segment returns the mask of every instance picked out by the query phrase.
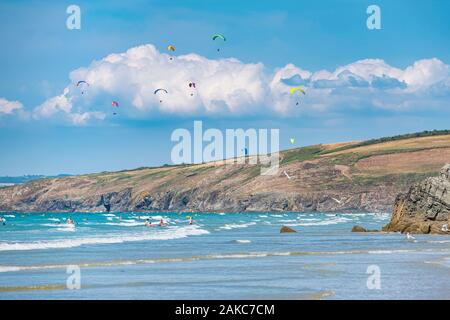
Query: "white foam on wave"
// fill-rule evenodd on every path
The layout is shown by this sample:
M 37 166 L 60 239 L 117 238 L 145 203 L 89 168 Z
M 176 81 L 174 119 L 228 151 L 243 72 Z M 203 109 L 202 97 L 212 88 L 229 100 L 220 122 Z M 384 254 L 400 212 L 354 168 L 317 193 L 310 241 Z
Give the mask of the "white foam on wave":
M 308 255 L 336 255 L 359 254 L 368 254 L 372 253 L 381 254 L 404 253 L 428 251 L 430 250 L 395 250 L 376 250 L 372 251 L 360 250 L 336 251 L 315 251 L 293 252 L 288 251 L 282 252 L 259 252 L 233 253 L 213 254 L 202 256 L 191 256 L 175 258 L 165 258 L 145 259 L 129 260 L 111 261 L 84 263 L 77 263 L 81 267 L 101 267 L 99 266 L 110 267 L 128 265 L 164 263 L 177 262 L 188 262 L 202 260 L 227 259 L 243 259 L 252 258 L 275 257 L 297 256 Z M 32 270 L 57 269 L 67 268 L 67 265 L 61 264 L 57 264 L 53 265 L 42 265 L 20 266 L 0 266 L 0 273 L 5 272 L 12 272 Z M 445 265 L 446 267 L 450 266 L 450 257 L 445 257 L 437 261 L 425 261 L 425 263 L 437 263 Z
M 56 231 L 67 232 L 74 232 L 76 229 L 74 225 L 65 225 L 61 227 L 55 229 Z
M 71 248 L 85 245 L 108 244 L 114 244 L 128 242 L 159 240 L 168 240 L 184 238 L 190 236 L 204 235 L 209 233 L 207 230 L 201 229 L 196 226 L 186 226 L 184 227 L 169 227 L 153 232 L 144 232 L 137 234 L 120 235 L 107 237 L 87 237 L 67 239 L 69 238 L 42 241 L 24 242 L 0 242 L 0 251 L 13 251 L 32 250 L 55 249 Z
M 348 218 L 342 217 L 334 217 L 334 215 L 332 219 L 327 219 L 319 220 L 315 222 L 311 221 L 313 219 L 302 219 L 298 222 L 290 224 L 286 224 L 286 226 L 317 226 L 332 225 L 342 223 L 343 223 L 353 220 Z M 309 222 L 302 222 L 303 220 L 307 221 Z
M 128 222 L 123 220 L 122 222 L 107 222 L 102 224 L 105 225 L 116 226 L 131 227 L 140 226 L 144 226 L 143 222 Z
M 368 215 L 368 213 L 343 213 L 339 215 L 343 216 L 356 217 L 364 217 Z
M 294 219 L 295 220 L 289 219 L 281 219 L 283 220 L 278 220 L 278 222 L 283 223 L 292 223 L 298 221 Z
M 367 213 L 344 213 L 338 214 L 341 216 L 358 218 L 356 217 L 372 217 L 377 220 L 382 220 L 389 219 L 391 215 L 390 213 L 371 212 Z
M 166 263 L 175 262 L 186 262 L 202 260 L 227 259 L 235 259 L 256 258 L 272 256 L 289 256 L 291 252 L 277 252 L 273 253 L 265 252 L 250 252 L 248 253 L 215 254 L 203 256 L 197 256 L 174 258 L 139 259 L 137 260 L 125 260 L 104 262 L 82 263 L 76 264 L 79 266 L 84 268 L 89 267 L 98 267 L 103 266 L 105 267 L 144 264 Z M 53 265 L 15 266 L 0 266 L 0 273 L 5 272 L 29 271 L 32 270 L 59 269 L 65 268 L 68 266 L 60 263 Z
M 225 225 L 218 228 L 218 229 L 227 230 L 242 228 L 246 228 L 253 225 L 256 225 L 256 222 L 248 222 L 250 223 L 234 224 L 225 224 Z
M 450 243 L 450 240 L 429 240 L 424 242 L 431 243 L 440 243 L 438 244 Z
M 57 222 L 62 221 L 58 218 L 48 218 L 49 221 L 55 221 Z
M 115 217 L 115 214 L 109 214 L 111 213 L 107 214 L 103 214 L 103 216 L 110 217 Z
M 251 243 L 251 241 L 249 240 L 243 240 L 237 239 L 239 240 L 235 240 L 231 241 L 234 243 L 245 244 Z
M 26 270 L 27 267 L 10 266 L 0 266 L 0 273 L 9 272 L 13 272 L 17 271 Z
M 419 252 L 416 250 L 409 250 L 400 249 L 396 250 L 369 250 L 368 253 L 371 254 L 389 254 L 398 253 L 402 253 Z
M 11 218 L 15 218 L 15 215 L 9 214 L 2 216 L 4 217 Z
M 61 225 L 62 224 L 50 223 L 46 223 L 44 224 L 40 224 L 40 226 L 49 227 L 60 227 Z
M 72 224 L 62 223 L 46 223 L 42 224 L 39 224 L 39 226 L 54 228 L 53 230 L 58 231 L 66 232 L 67 231 L 75 231 L 76 226 Z

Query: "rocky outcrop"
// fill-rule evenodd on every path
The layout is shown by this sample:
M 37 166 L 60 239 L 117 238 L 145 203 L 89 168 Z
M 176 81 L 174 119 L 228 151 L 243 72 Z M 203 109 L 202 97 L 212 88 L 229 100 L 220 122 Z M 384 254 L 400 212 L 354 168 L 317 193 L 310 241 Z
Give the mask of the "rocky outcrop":
M 297 231 L 291 228 L 286 226 L 282 226 L 280 230 L 280 233 L 297 233 Z
M 396 199 L 390 223 L 383 228 L 384 231 L 395 231 L 427 234 L 431 233 L 438 234 L 450 234 L 449 230 L 450 220 L 450 164 L 446 164 L 441 170 L 437 177 L 428 178 L 412 186 L 406 194 L 399 194 Z
M 356 225 L 352 228 L 351 232 L 366 232 L 368 231 L 364 228 L 360 226 Z
M 367 229 L 363 227 L 356 225 L 354 227 L 353 225 L 351 232 L 370 232 L 368 233 L 375 232 L 379 232 L 379 230 L 371 229 Z

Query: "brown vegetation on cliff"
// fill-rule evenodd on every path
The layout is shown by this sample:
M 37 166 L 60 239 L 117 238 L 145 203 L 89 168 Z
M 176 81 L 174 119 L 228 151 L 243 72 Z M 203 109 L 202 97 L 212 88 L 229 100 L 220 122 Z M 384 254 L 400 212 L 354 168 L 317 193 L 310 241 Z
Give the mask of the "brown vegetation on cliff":
M 169 166 L 103 173 L 33 181 L 26 184 L 0 189 L 0 211 L 19 211 L 23 212 L 42 211 L 79 211 L 92 212 L 109 210 L 114 211 L 227 211 L 231 212 L 246 211 L 304 211 L 353 212 L 357 211 L 386 212 L 391 210 L 397 193 L 407 191 L 409 186 L 428 177 L 437 175 L 440 169 L 448 160 L 450 149 L 450 134 L 359 142 L 350 142 L 331 145 L 318 145 L 287 150 L 280 153 L 281 159 L 280 168 L 275 176 L 261 176 L 259 165 L 242 164 L 226 165 L 215 163 Z M 284 172 L 291 176 L 289 180 Z

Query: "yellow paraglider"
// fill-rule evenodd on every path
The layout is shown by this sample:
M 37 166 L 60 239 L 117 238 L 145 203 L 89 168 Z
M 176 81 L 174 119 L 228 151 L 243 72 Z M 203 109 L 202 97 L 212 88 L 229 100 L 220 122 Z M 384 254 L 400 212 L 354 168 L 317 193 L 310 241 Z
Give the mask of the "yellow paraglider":
M 289 92 L 291 93 L 289 94 L 294 94 L 295 91 L 299 91 L 305 95 L 306 93 L 302 88 L 296 87 L 295 88 L 291 88 Z
M 306 93 L 303 89 L 298 87 L 293 87 L 295 88 L 291 88 L 289 92 L 290 92 L 291 95 L 295 93 L 297 91 L 301 92 L 301 94 L 302 92 L 304 96 Z M 299 103 L 297 100 L 296 105 L 299 105 Z
M 169 53 L 172 52 L 176 51 L 175 50 L 175 47 L 172 45 L 168 45 L 167 49 Z M 171 61 L 173 59 L 171 55 L 170 58 Z

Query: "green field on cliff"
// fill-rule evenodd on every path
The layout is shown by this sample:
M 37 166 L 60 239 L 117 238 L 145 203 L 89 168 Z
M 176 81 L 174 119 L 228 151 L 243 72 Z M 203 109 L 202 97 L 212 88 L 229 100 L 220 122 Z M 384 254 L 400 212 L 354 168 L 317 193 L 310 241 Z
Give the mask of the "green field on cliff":
M 156 210 L 231 211 L 283 210 L 303 211 L 308 210 L 385 210 L 391 206 L 396 194 L 404 191 L 412 184 L 426 177 L 436 175 L 441 167 L 450 161 L 450 133 L 446 130 L 428 132 L 364 141 L 317 145 L 291 149 L 280 152 L 280 168 L 275 175 L 264 176 L 260 174 L 261 164 L 225 164 L 221 162 L 212 162 L 200 164 L 166 166 L 151 168 L 142 168 L 117 172 L 106 172 L 68 177 L 37 180 L 23 185 L 0 189 L 0 209 L 24 211 L 43 210 L 55 211 L 68 210 L 95 211 L 103 208 L 102 199 L 113 199 L 112 206 L 119 210 Z M 332 198 L 343 199 L 339 205 Z

